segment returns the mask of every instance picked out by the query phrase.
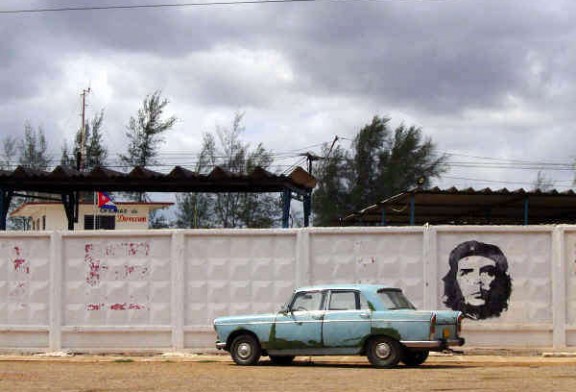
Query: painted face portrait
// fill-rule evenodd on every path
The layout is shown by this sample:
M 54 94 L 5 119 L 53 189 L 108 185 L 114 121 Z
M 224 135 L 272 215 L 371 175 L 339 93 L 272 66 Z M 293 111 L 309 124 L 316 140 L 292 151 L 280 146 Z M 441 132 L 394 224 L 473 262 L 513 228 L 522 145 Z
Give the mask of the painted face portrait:
M 476 241 L 468 241 L 459 245 L 451 252 L 449 261 L 450 270 L 443 279 L 444 283 L 444 304 L 451 309 L 462 311 L 466 317 L 473 319 L 484 319 L 499 316 L 508 306 L 508 302 L 511 292 L 511 281 L 508 271 L 507 259 L 497 246 Z

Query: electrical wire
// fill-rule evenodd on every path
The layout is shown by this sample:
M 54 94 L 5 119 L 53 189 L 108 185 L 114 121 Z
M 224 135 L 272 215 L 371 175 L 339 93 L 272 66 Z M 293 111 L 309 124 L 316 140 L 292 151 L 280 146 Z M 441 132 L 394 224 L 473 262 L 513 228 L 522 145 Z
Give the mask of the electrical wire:
M 42 8 L 19 9 L 5 10 L 0 10 L 0 14 L 19 14 L 42 13 L 74 12 L 83 11 L 98 11 L 121 10 L 148 9 L 171 8 L 194 7 L 223 6 L 245 5 L 256 4 L 291 3 L 314 2 L 318 2 L 322 1 L 327 2 L 372 1 L 391 1 L 389 0 L 242 0 L 238 1 L 221 1 L 199 2 L 176 3 L 158 4 L 130 5 L 93 6 Z

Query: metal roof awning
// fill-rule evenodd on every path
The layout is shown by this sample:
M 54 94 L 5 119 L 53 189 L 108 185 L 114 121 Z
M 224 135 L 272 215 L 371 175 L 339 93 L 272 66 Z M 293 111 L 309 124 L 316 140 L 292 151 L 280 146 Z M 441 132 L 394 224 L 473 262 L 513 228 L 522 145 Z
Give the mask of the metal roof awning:
M 244 174 L 231 173 L 220 167 L 215 167 L 209 174 L 200 174 L 178 166 L 174 167 L 168 174 L 156 172 L 142 167 L 136 167 L 128 173 L 121 172 L 103 167 L 97 167 L 90 171 L 82 172 L 72 168 L 59 166 L 51 171 L 34 170 L 21 166 L 12 171 L 0 170 L 0 230 L 6 230 L 6 220 L 11 198 L 21 192 L 33 192 L 59 195 L 65 207 L 70 228 L 75 220 L 74 209 L 78 202 L 78 192 L 93 192 L 97 191 L 118 192 L 160 192 L 177 193 L 181 192 L 226 193 L 258 193 L 283 192 L 283 227 L 287 227 L 290 202 L 294 193 L 304 201 L 304 222 L 307 227 L 309 222 L 311 193 L 316 184 L 316 179 L 300 167 L 296 167 L 292 172 L 286 175 L 278 175 L 271 173 L 260 167 L 254 168 L 250 173 Z
M 442 190 L 436 187 L 428 190 L 414 189 L 399 194 L 342 218 L 342 225 L 388 225 L 392 226 L 405 225 L 422 225 L 427 223 L 434 225 L 512 225 L 576 223 L 576 193 L 570 190 L 565 192 L 551 191 L 526 191 L 522 189 L 511 191 L 506 189 L 494 190 L 487 188 L 480 190 L 469 189 L 460 190 L 453 188 Z

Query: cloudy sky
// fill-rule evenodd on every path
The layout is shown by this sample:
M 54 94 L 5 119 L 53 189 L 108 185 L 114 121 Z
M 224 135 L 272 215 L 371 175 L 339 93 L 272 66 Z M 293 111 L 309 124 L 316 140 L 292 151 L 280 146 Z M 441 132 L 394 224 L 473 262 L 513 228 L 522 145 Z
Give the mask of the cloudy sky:
M 53 8 L 191 3 L 185 0 L 3 0 L 0 5 L 0 137 L 21 137 L 26 122 L 45 131 L 53 157 L 58 160 L 63 143 L 71 141 L 80 124 L 81 92 L 89 86 L 88 117 L 105 110 L 104 135 L 112 157 L 126 149 L 125 128 L 146 95 L 159 89 L 170 102 L 168 110 L 179 118 L 175 127 L 167 133 L 160 157 L 167 165 L 185 165 L 194 161 L 203 133 L 229 126 L 236 112 L 244 112 L 245 139 L 253 144 L 261 142 L 276 155 L 277 169 L 281 171 L 298 162 L 303 151 L 319 152 L 319 144 L 331 142 L 337 134 L 344 148 L 349 146 L 349 139 L 375 115 L 392 117 L 394 124 L 418 125 L 450 159 L 450 170 L 437 185 L 497 189 L 531 188 L 539 171 L 560 190 L 572 186 L 576 141 L 576 2 L 559 0 L 536 1 L 516 0 L 437 0 L 325 1 L 229 5 L 199 5 L 176 7 L 28 13 L 11 11 Z

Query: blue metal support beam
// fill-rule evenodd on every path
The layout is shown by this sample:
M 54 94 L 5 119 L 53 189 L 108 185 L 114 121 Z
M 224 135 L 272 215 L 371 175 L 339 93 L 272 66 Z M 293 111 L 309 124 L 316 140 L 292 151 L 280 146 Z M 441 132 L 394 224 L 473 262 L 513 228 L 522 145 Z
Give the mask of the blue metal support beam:
M 308 227 L 310 223 L 311 208 L 312 200 L 312 196 L 311 192 L 305 195 L 303 200 L 304 218 L 304 227 Z
M 0 231 L 6 231 L 7 227 L 7 218 L 8 212 L 13 194 L 12 190 L 7 191 L 3 189 L 0 189 Z
M 410 197 L 410 225 L 412 225 L 412 227 L 415 223 L 415 195 L 413 192 Z
M 385 226 L 387 225 L 386 214 L 385 208 L 386 207 L 382 206 L 381 219 L 381 223 L 380 221 L 381 226 Z
M 74 192 L 68 192 L 61 195 L 68 223 L 68 230 L 74 230 L 74 222 L 78 220 L 75 219 L 76 213 L 76 206 L 77 206 L 75 194 Z
M 282 196 L 283 200 L 282 207 L 283 211 L 282 220 L 282 228 L 288 228 L 289 226 L 289 215 L 290 211 L 291 195 L 291 191 L 292 190 L 285 188 Z

